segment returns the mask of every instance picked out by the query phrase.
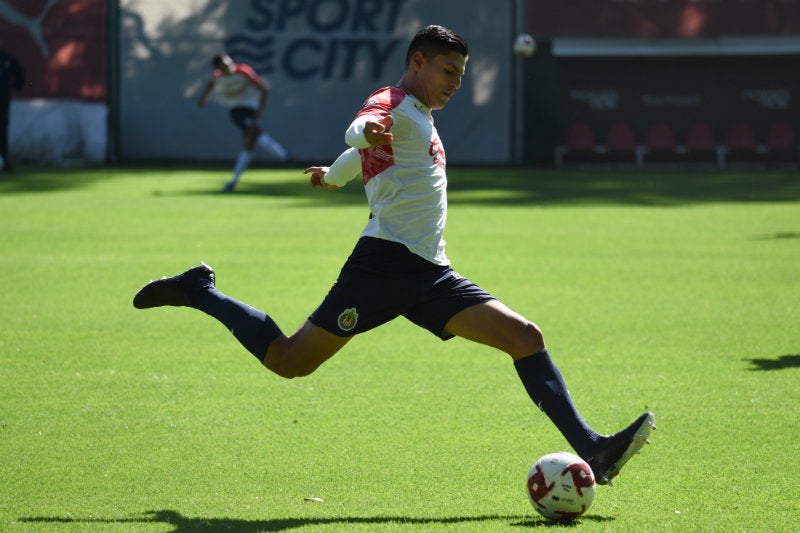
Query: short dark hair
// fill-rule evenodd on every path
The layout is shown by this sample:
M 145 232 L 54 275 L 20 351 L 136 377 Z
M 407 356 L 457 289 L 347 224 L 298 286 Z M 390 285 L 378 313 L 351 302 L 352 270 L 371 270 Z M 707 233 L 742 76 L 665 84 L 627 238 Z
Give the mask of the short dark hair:
M 469 56 L 469 46 L 465 38 L 464 38 L 452 30 L 439 25 L 430 25 L 419 30 L 413 38 L 409 45 L 406 56 L 406 67 L 409 64 L 414 54 L 418 51 L 428 58 L 452 52 L 457 52 L 465 56 Z
M 212 58 L 212 66 L 216 69 L 217 69 L 221 68 L 222 64 L 223 64 L 226 57 L 228 57 L 226 53 L 222 52 L 217 54 Z

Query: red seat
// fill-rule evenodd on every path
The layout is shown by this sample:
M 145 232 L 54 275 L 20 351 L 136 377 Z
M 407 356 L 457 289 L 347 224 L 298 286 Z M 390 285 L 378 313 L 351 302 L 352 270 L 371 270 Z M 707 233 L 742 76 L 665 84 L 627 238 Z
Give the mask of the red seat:
M 704 122 L 699 122 L 692 125 L 687 133 L 686 146 L 686 150 L 691 157 L 700 154 L 715 154 L 718 168 L 724 168 L 726 157 L 726 150 L 723 146 L 719 146 L 716 141 L 714 130 L 710 125 Z
M 611 125 L 607 133 L 606 146 L 607 153 L 614 158 L 625 157 L 629 154 L 633 155 L 636 166 L 642 166 L 644 155 L 644 149 L 636 144 L 635 134 L 633 129 L 629 124 L 620 122 Z
M 594 153 L 597 149 L 596 141 L 594 133 L 592 129 L 588 124 L 582 123 L 575 123 L 570 128 L 568 132 L 565 144 L 557 146 L 555 150 L 555 165 L 560 168 L 563 164 L 565 155 L 572 154 L 582 154 L 584 155 Z
M 755 138 L 755 134 L 753 128 L 747 124 L 743 123 L 737 123 L 729 129 L 727 137 L 727 147 L 730 152 L 755 152 L 757 146 Z
M 636 149 L 636 144 L 635 135 L 632 127 L 626 123 L 617 123 L 610 126 L 608 132 L 606 145 L 609 152 L 613 153 L 634 152 Z
M 591 151 L 596 147 L 596 142 L 593 130 L 589 125 L 582 123 L 575 123 L 570 129 L 566 141 L 566 147 L 568 151 Z
M 688 131 L 686 144 L 688 152 L 710 152 L 715 150 L 716 146 L 716 142 L 713 130 L 709 124 L 705 123 L 695 123 Z
M 772 125 L 768 133 L 767 142 L 767 147 L 770 152 L 786 152 L 793 151 L 796 147 L 796 138 L 794 130 L 791 125 L 784 123 L 777 123 Z
M 674 152 L 676 148 L 676 143 L 674 131 L 668 124 L 660 123 L 652 126 L 648 129 L 646 143 L 647 151 L 652 152 L 662 153 L 669 152 Z

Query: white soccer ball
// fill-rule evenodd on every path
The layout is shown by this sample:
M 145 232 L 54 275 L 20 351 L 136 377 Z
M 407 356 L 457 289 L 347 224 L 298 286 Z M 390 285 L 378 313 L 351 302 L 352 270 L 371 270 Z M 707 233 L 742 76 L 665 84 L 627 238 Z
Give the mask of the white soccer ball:
M 593 473 L 589 465 L 578 456 L 565 452 L 554 452 L 541 457 L 530 469 L 527 480 L 527 493 L 532 506 L 542 515 L 550 520 L 565 521 L 577 518 L 589 509 L 594 498 L 596 487 Z
M 536 43 L 533 37 L 527 33 L 520 33 L 515 39 L 513 46 L 513 50 L 518 56 L 529 57 L 535 52 L 536 47 Z

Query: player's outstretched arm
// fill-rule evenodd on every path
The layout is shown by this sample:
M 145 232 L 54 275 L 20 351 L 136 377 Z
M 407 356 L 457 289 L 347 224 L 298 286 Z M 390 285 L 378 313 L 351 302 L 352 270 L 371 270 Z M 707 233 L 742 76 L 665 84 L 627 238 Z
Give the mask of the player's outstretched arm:
M 334 162 L 330 167 L 320 166 L 313 166 L 308 168 L 303 172 L 306 174 L 311 174 L 310 182 L 313 187 L 324 187 L 331 190 L 337 189 L 344 185 L 353 178 L 361 173 L 361 159 L 358 150 L 354 148 L 350 148 L 342 153 Z
M 310 179 L 310 183 L 312 187 L 323 187 L 332 190 L 338 189 L 340 187 L 329 184 L 325 181 L 325 176 L 329 171 L 329 167 L 325 166 L 313 166 L 304 170 L 304 174 L 311 174 Z
M 206 103 L 208 97 L 214 87 L 214 80 L 209 80 L 206 84 L 198 99 L 197 103 L 198 107 L 203 107 Z
M 259 102 L 258 106 L 256 110 L 256 119 L 260 119 L 267 102 L 268 97 L 270 88 L 269 84 L 264 80 L 258 77 L 256 81 L 252 82 L 259 94 Z

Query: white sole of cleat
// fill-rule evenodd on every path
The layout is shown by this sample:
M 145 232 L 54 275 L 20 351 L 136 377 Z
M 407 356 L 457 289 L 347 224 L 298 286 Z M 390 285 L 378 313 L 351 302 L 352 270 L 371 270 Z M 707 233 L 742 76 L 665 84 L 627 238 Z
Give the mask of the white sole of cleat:
M 636 432 L 630 444 L 622 456 L 603 473 L 599 477 L 609 485 L 613 486 L 611 480 L 615 477 L 619 475 L 621 469 L 634 455 L 639 454 L 641 450 L 645 445 L 650 444 L 649 439 L 650 434 L 656 429 L 654 414 L 650 413 L 644 420 Z

